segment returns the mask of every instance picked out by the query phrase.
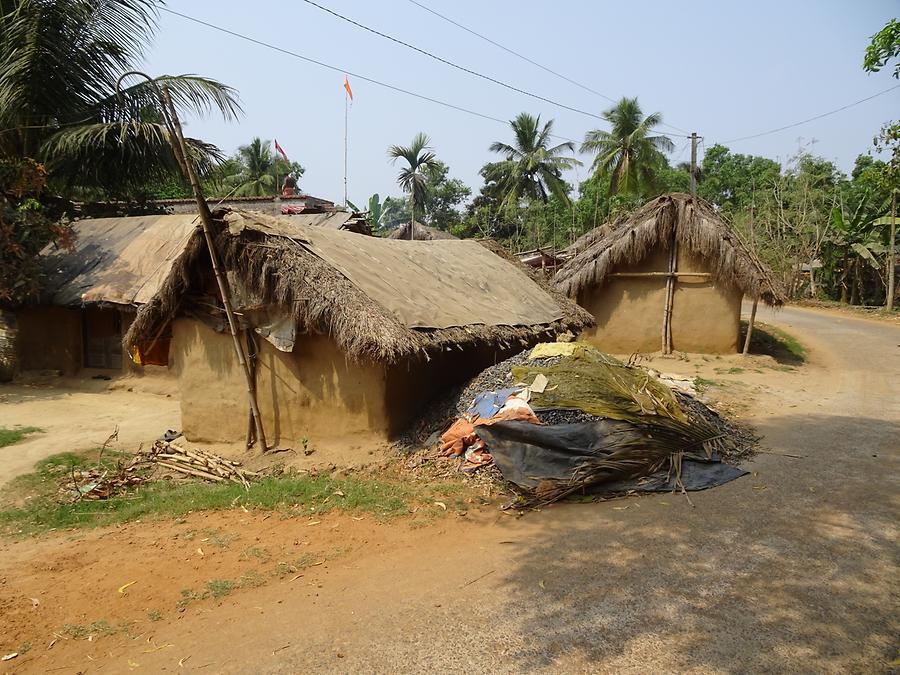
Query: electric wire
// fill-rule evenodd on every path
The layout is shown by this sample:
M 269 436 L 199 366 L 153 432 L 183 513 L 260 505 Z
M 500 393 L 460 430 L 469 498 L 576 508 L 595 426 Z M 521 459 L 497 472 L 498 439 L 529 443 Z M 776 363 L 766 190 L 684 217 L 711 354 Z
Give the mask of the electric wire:
M 900 84 L 894 86 L 876 93 L 872 95 L 824 113 L 819 114 L 801 121 L 785 125 L 777 128 L 762 132 L 728 140 L 722 141 L 723 145 L 751 139 L 757 138 L 800 126 L 819 119 L 830 116 L 866 102 L 873 99 L 900 88 Z
M 490 121 L 508 125 L 510 120 L 505 120 L 468 108 L 422 94 L 394 85 L 342 68 L 324 62 L 223 27 L 201 19 L 164 7 L 159 7 L 160 10 L 206 27 L 257 45 L 304 61 L 338 73 L 344 74 L 369 83 L 400 93 Z M 575 143 L 579 142 L 573 139 L 556 134 L 551 135 L 555 138 Z
M 565 104 L 527 90 L 520 88 L 479 72 L 463 66 L 399 39 L 379 31 L 332 10 L 311 0 L 303 0 L 305 3 L 368 32 L 393 42 L 460 71 L 482 79 L 505 88 L 566 110 L 597 119 L 605 121 L 603 116 Z
M 223 27 L 201 19 L 161 6 L 160 10 L 206 27 L 307 62 L 335 72 L 346 74 L 363 81 L 480 118 L 507 125 L 508 121 L 478 111 L 422 94 L 338 67 Z M 723 141 L 720 143 L 729 144 L 766 136 L 809 123 L 838 113 L 866 102 L 900 88 L 899 84 L 864 98 L 826 112 L 783 126 L 761 132 Z M 408 1 L 435 15 L 549 72 L 601 96 L 605 96 L 549 69 L 438 13 L 415 0 Z M 555 134 L 552 137 L 571 142 L 578 142 L 573 139 Z M 573 108 L 568 109 L 594 117 L 598 116 Z M 568 107 L 546 99 L 541 99 L 553 104 Z M 451 63 L 455 68 L 466 69 Z M 331 11 L 316 5 L 332 14 Z M 314 5 L 310 0 L 304 0 Z M 471 71 L 482 78 L 480 74 Z M 434 58 L 441 59 L 428 54 Z
M 516 51 L 450 18 L 415 0 L 407 0 L 412 4 L 453 25 L 534 66 L 552 75 L 608 101 L 615 104 L 616 100 L 588 86 L 551 69 Z M 660 125 L 688 135 L 688 131 L 667 123 L 660 123 Z

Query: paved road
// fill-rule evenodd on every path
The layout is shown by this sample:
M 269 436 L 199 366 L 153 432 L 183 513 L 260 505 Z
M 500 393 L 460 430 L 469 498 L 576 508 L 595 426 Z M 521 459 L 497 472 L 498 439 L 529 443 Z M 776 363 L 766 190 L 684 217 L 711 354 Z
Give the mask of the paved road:
M 470 524 L 451 522 L 422 530 L 422 538 L 370 555 L 353 568 L 334 570 L 320 589 L 286 591 L 284 585 L 270 586 L 200 616 L 188 616 L 156 635 L 157 644 L 175 640 L 194 666 L 206 664 L 221 672 L 773 672 L 882 672 L 897 655 L 897 570 L 898 460 L 900 440 L 900 327 L 794 308 L 760 318 L 789 328 L 811 348 L 812 363 L 761 397 L 753 419 L 772 452 L 804 455 L 803 460 L 765 453 L 749 466 L 756 474 L 693 497 L 696 509 L 674 494 L 594 504 L 565 504 L 519 518 L 491 513 Z M 158 665 L 175 666 L 161 653 Z

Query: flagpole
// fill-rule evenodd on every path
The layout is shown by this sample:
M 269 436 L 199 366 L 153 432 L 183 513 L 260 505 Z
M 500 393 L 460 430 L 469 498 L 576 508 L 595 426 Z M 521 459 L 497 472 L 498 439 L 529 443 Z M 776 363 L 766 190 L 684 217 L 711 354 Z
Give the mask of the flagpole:
M 348 204 L 347 173 L 348 163 L 348 100 L 349 94 L 345 89 L 345 115 L 344 138 L 344 206 L 347 208 Z

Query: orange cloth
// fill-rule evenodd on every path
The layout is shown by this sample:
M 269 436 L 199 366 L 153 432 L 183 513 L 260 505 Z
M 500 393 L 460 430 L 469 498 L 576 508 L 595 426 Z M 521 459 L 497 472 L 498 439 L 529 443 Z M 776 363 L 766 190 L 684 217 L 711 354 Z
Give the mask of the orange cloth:
M 489 425 L 499 421 L 525 421 L 535 424 L 540 424 L 539 420 L 528 405 L 505 406 L 490 419 L 479 418 L 472 422 L 464 418 L 458 418 L 441 437 L 440 453 L 446 456 L 464 454 L 465 448 L 476 442 L 478 438 L 474 432 L 474 426 Z

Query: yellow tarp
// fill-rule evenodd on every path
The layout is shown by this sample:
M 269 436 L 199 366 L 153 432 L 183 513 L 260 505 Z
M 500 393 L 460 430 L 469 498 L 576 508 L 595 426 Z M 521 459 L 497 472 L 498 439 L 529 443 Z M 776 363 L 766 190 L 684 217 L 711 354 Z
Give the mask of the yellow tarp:
M 547 343 L 540 343 L 534 347 L 529 355 L 529 360 L 560 356 L 572 356 L 578 344 L 574 342 L 549 342 Z

